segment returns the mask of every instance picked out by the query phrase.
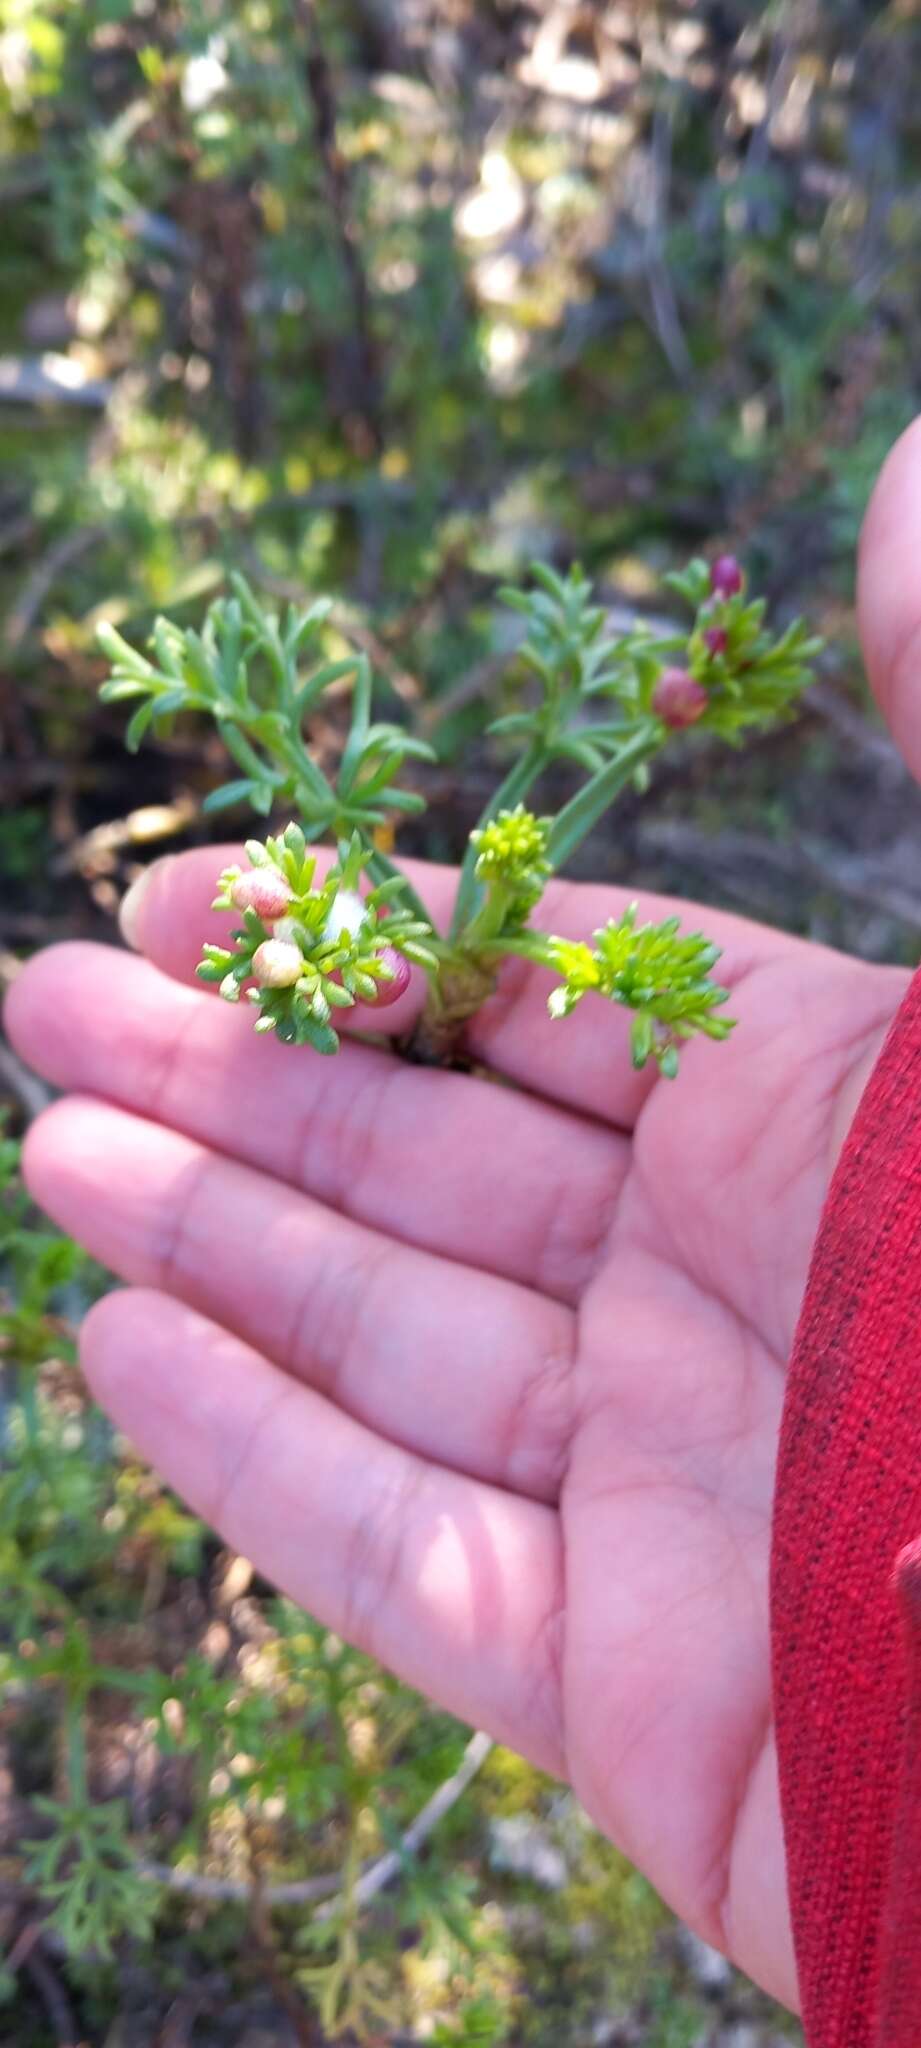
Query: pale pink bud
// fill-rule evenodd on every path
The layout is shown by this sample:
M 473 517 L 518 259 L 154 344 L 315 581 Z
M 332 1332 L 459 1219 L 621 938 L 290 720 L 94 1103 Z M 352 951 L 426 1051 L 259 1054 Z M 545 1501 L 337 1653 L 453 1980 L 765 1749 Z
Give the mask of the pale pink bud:
M 718 657 L 725 653 L 728 643 L 728 635 L 724 628 L 718 627 L 713 627 L 705 630 L 702 636 L 711 656 Z
M 230 896 L 234 907 L 241 911 L 252 909 L 263 922 L 272 922 L 284 914 L 292 898 L 291 887 L 276 868 L 256 868 L 241 874 L 230 886 Z
M 708 699 L 706 689 L 687 671 L 676 666 L 664 670 L 656 683 L 652 697 L 652 710 L 671 729 L 681 729 L 695 724 L 707 709 Z
M 373 1003 L 376 1008 L 384 1008 L 396 1003 L 406 992 L 411 982 L 411 971 L 409 963 L 393 946 L 386 946 L 379 956 L 382 963 L 390 970 L 392 978 L 377 982 L 377 993 Z
M 738 594 L 743 587 L 743 574 L 740 564 L 733 554 L 724 554 L 717 558 L 711 566 L 710 577 L 710 587 L 713 594 L 723 599 L 727 599 Z
M 291 942 L 271 939 L 262 942 L 254 952 L 252 963 L 253 973 L 259 985 L 269 988 L 281 988 L 292 986 L 300 977 L 303 967 L 303 959 L 299 948 Z

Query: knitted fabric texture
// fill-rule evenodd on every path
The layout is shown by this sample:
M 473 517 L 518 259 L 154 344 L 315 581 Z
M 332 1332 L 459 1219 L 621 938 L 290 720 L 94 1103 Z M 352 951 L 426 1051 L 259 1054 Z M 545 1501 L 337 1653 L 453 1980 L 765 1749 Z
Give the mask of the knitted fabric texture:
M 880 1932 L 880 2048 L 916 2048 L 921 2035 L 921 2007 L 919 2003 L 919 1970 L 921 1966 L 921 1865 L 919 1861 L 919 1817 L 921 1813 L 921 1543 L 915 1543 L 903 1552 L 897 1564 L 896 1581 L 902 1609 L 907 1672 L 906 1714 L 889 1877 Z
M 921 1469 L 921 974 L 914 981 L 891 1030 L 838 1163 L 822 1219 L 788 1377 L 775 1499 L 771 1587 L 773 1675 L 782 1807 L 804 2029 L 809 2048 L 918 2048 L 921 2043 Z

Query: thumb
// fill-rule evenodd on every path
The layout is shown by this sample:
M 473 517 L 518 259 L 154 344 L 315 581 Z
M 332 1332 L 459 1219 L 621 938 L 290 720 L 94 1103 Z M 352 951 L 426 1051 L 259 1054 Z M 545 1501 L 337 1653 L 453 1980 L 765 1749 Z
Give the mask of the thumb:
M 873 492 L 861 532 L 858 566 L 858 617 L 865 662 L 874 694 L 910 770 L 921 781 L 921 421 L 918 417 L 899 439 L 887 458 Z

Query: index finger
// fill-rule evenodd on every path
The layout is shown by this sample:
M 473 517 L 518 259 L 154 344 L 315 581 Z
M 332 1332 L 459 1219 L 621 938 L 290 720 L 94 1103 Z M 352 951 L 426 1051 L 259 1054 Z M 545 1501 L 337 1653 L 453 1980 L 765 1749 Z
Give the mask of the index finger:
M 657 1079 L 653 1068 L 637 1073 L 631 1063 L 629 1018 L 623 1010 L 589 997 L 565 1022 L 550 1020 L 546 1002 L 554 981 L 545 970 L 518 958 L 507 960 L 499 974 L 496 991 L 466 1027 L 465 1047 L 473 1056 L 533 1092 L 629 1129 Z M 192 979 L 203 942 L 226 943 L 228 916 L 210 909 L 220 868 L 242 857 L 239 846 L 199 848 L 152 864 L 126 900 L 122 921 L 126 939 L 163 971 L 180 980 Z M 688 931 L 700 924 L 722 951 L 717 975 L 731 990 L 755 967 L 804 942 L 724 912 L 704 910 L 675 899 L 651 894 L 639 896 L 640 917 L 656 922 L 676 914 Z M 633 896 L 607 886 L 556 880 L 549 885 L 537 914 L 540 922 L 566 938 L 585 938 L 624 909 Z M 448 926 L 457 883 L 457 870 L 443 865 L 407 861 L 404 869 L 437 927 Z M 356 1025 L 402 1036 L 425 1004 L 425 978 L 415 971 L 411 990 L 378 1017 L 365 1008 L 353 1013 Z M 707 1044 L 694 1050 L 705 1058 L 716 1050 Z

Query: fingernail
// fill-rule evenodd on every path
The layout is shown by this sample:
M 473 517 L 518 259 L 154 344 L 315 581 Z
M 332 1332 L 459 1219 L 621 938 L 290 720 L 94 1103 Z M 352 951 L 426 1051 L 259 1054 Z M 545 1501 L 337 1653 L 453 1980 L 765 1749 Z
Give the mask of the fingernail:
M 150 863 L 131 885 L 120 905 L 118 921 L 121 933 L 127 945 L 139 951 L 142 943 L 141 924 L 142 910 L 155 876 L 170 863 L 171 855 Z

